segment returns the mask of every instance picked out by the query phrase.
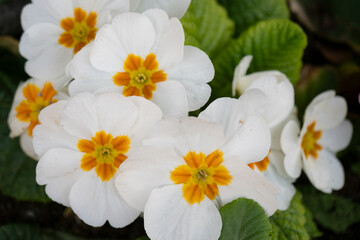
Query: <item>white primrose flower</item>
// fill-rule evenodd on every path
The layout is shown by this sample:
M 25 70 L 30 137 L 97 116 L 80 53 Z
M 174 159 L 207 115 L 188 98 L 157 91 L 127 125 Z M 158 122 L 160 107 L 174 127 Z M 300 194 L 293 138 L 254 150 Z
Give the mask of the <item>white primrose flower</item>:
M 157 104 L 167 116 L 182 117 L 187 115 L 188 111 L 197 110 L 205 104 L 210 96 L 211 88 L 207 83 L 212 80 L 214 73 L 214 68 L 208 56 L 197 48 L 190 46 L 184 46 L 184 32 L 180 21 L 175 18 L 168 19 L 167 13 L 160 9 L 151 9 L 142 14 L 136 13 L 127 13 L 119 15 L 109 24 L 100 29 L 93 43 L 86 47 L 75 56 L 69 67 L 69 72 L 75 79 L 69 86 L 70 95 L 74 95 L 80 92 L 88 91 L 92 92 L 111 91 L 121 92 L 125 96 L 141 96 Z
M 303 127 L 300 132 L 299 125 L 294 121 L 289 121 L 286 125 L 281 136 L 281 146 L 286 156 L 284 161 L 285 169 L 290 176 L 294 178 L 298 177 L 303 169 L 312 184 L 318 189 L 326 193 L 330 193 L 334 190 L 338 190 L 342 188 L 344 184 L 344 170 L 339 160 L 336 158 L 335 153 L 345 148 L 349 144 L 352 134 L 352 125 L 349 120 L 345 120 L 347 112 L 347 105 L 345 99 L 339 96 L 335 96 L 335 92 L 330 90 L 318 95 L 308 106 L 305 111 Z
M 138 217 L 140 212 L 124 202 L 121 192 L 117 192 L 114 185 L 114 180 L 120 173 L 121 165 L 130 159 L 136 152 L 148 128 L 162 118 L 161 110 L 154 104 L 142 98 L 136 97 L 126 98 L 118 93 L 104 93 L 96 96 L 90 93 L 82 93 L 66 101 L 60 101 L 44 109 L 39 116 L 40 124 L 34 130 L 34 149 L 40 157 L 36 170 L 36 181 L 41 185 L 46 185 L 45 191 L 50 198 L 57 202 L 70 207 L 86 223 L 92 226 L 101 226 L 107 221 L 114 227 L 123 227 L 131 223 Z
M 288 112 L 289 109 L 285 108 L 281 109 L 282 104 L 278 104 L 279 101 L 292 101 L 290 99 L 279 97 L 279 99 L 275 98 L 278 92 L 279 96 L 292 95 L 288 93 L 286 94 L 280 92 L 282 85 L 274 79 L 257 79 L 259 88 L 248 89 L 239 99 L 227 98 L 220 98 L 211 103 L 204 111 L 200 113 L 199 118 L 222 124 L 226 130 L 227 134 L 229 135 L 241 128 L 246 118 L 253 115 L 261 115 L 271 128 L 271 137 L 272 141 L 270 149 L 265 157 L 256 162 L 248 164 L 253 170 L 262 175 L 269 181 L 275 185 L 280 191 L 279 195 L 276 195 L 278 205 L 278 209 L 283 210 L 287 209 L 295 192 L 294 186 L 292 185 L 293 179 L 286 174 L 283 164 L 284 155 L 279 148 L 280 136 L 279 132 L 285 124 L 285 119 L 281 119 L 270 111 L 279 112 L 284 111 Z M 277 123 L 280 119 L 280 123 Z
M 276 209 L 276 201 L 274 195 L 278 190 L 274 187 L 261 176 L 250 169 L 246 164 L 258 161 L 266 156 L 269 150 L 270 142 L 270 132 L 264 121 L 259 117 L 253 116 L 246 119 L 241 127 L 228 136 L 220 124 L 212 123 L 201 119 L 188 117 L 181 120 L 173 119 L 164 119 L 154 126 L 144 141 L 145 146 L 137 152 L 130 161 L 124 163 L 116 180 L 116 188 L 122 193 L 125 200 L 136 209 L 144 211 L 144 219 L 145 229 L 150 239 L 177 239 L 181 240 L 204 239 L 218 239 L 222 226 L 221 218 L 218 208 L 240 197 L 252 199 L 259 203 L 268 215 L 273 214 Z
M 39 124 L 38 115 L 41 110 L 49 105 L 67 97 L 65 93 L 59 92 L 62 90 L 58 83 L 60 81 L 47 81 L 36 79 L 28 79 L 27 81 L 20 83 L 16 91 L 8 118 L 8 123 L 10 130 L 10 137 L 12 138 L 20 136 L 20 145 L 22 149 L 27 155 L 36 160 L 39 159 L 34 151 L 32 142 L 33 130 L 35 126 Z
M 165 10 L 169 16 L 170 17 L 175 17 L 180 19 L 183 16 L 187 10 L 191 2 L 191 0 L 131 0 L 130 3 L 130 11 L 137 12 L 141 13 L 149 9 L 154 8 L 159 8 Z
M 112 12 L 125 12 L 129 11 L 129 0 L 32 0 L 32 2 L 24 7 L 21 16 L 21 22 L 24 32 L 21 38 L 19 48 L 20 52 L 27 60 L 25 67 L 26 72 L 33 77 L 45 79 L 51 79 L 65 76 L 65 70 L 68 63 L 77 52 L 87 44 L 93 40 L 99 28 L 105 24 L 110 22 L 112 18 Z M 65 82 L 71 80 L 68 76 Z

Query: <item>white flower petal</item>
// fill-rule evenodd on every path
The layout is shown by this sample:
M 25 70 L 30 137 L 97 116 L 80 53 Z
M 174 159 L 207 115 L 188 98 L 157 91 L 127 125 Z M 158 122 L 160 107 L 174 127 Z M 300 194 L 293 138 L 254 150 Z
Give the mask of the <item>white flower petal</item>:
M 61 101 L 56 103 L 52 104 L 45 108 L 40 112 L 39 117 L 40 124 L 35 127 L 33 131 L 33 143 L 34 149 L 38 156 L 40 157 L 44 155 L 46 151 L 55 147 L 77 150 L 76 146 L 77 144 L 77 139 L 70 135 L 60 126 L 59 119 L 63 109 L 67 103 L 66 101 Z
M 70 206 L 69 197 L 70 192 L 71 188 L 73 185 L 84 173 L 82 170 L 78 170 L 71 173 L 61 176 L 49 179 L 46 183 L 45 191 L 46 193 L 52 200 L 61 204 L 68 207 Z
M 313 106 L 312 109 L 308 111 L 308 115 L 305 115 L 304 125 L 309 124 L 316 120 L 316 128 L 324 130 L 336 127 L 342 122 L 343 122 L 346 116 L 347 110 L 347 106 L 346 102 L 344 98 L 339 96 L 334 97 L 328 100 L 325 100 Z
M 346 120 L 343 122 L 338 126 L 334 128 L 322 131 L 322 135 L 320 139 L 319 140 L 319 144 L 330 150 L 334 153 L 335 153 L 346 148 L 349 144 L 352 136 L 353 130 L 352 123 L 348 120 Z
M 157 60 L 159 64 L 159 68 L 165 70 L 181 62 L 184 54 L 184 44 L 185 38 L 183 29 L 181 24 L 179 20 L 175 18 L 170 19 L 163 23 L 162 22 L 163 26 L 158 26 L 160 25 L 159 21 L 163 21 L 166 19 L 156 19 L 158 14 L 165 13 L 159 9 L 152 9 L 146 12 L 150 15 L 152 20 L 156 22 L 158 28 L 164 28 L 155 30 L 162 30 L 162 32 L 157 32 L 155 42 L 151 49 L 155 54 Z
M 111 25 L 116 35 L 119 40 L 118 44 L 121 44 L 127 54 L 134 54 L 145 58 L 146 54 L 148 54 L 150 49 L 154 43 L 155 39 L 155 31 L 150 20 L 145 16 L 140 14 L 134 13 L 125 13 L 118 16 L 112 21 Z
M 308 113 L 311 111 L 312 111 L 314 106 L 321 102 L 325 100 L 328 100 L 335 97 L 336 94 L 334 90 L 330 90 L 323 92 L 315 97 L 310 103 L 307 107 L 305 112 L 305 116 L 310 114 Z
M 58 44 L 58 39 L 63 31 L 60 27 L 53 24 L 47 23 L 39 23 L 27 29 L 21 37 L 19 45 L 19 50 L 22 56 L 28 59 L 32 59 L 37 57 L 43 53 L 52 48 L 56 49 L 61 48 L 59 49 L 65 48 Z
M 281 146 L 281 147 L 284 153 L 286 154 L 295 148 L 298 147 L 299 137 L 300 130 L 297 122 L 293 120 L 290 120 L 285 126 L 281 134 L 281 140 L 280 138 Z
M 254 115 L 245 119 L 245 120 L 236 131 L 233 135 L 227 142 L 224 147 L 224 155 L 230 156 L 233 155 L 239 156 L 243 162 L 247 164 L 259 161 L 268 155 L 269 150 L 271 142 L 270 130 L 264 120 L 258 115 Z
M 243 110 L 240 103 L 237 99 L 231 98 L 219 98 L 214 101 L 203 111 L 199 114 L 199 118 L 212 122 L 219 123 L 222 127 L 224 131 L 226 138 L 230 138 L 239 127 L 240 123 L 246 118 L 247 114 Z
M 174 81 L 165 81 L 156 85 L 156 89 L 153 93 L 153 98 L 150 100 L 159 106 L 163 112 L 165 116 L 181 118 L 187 116 L 189 110 L 188 108 L 188 104 L 187 100 L 186 91 L 184 87 L 181 83 Z
M 151 239 L 170 239 L 185 240 L 202 239 L 215 240 L 219 238 L 221 230 L 222 224 L 220 213 L 213 202 L 206 198 L 198 204 L 189 205 L 184 199 L 182 195 L 182 185 L 176 185 L 172 186 L 166 186 L 152 191 L 144 212 L 144 223 L 147 234 Z
M 83 176 L 75 183 L 71 189 L 69 197 L 70 205 L 75 213 L 82 220 L 87 224 L 94 227 L 98 227 L 103 225 L 107 219 L 107 210 L 106 188 L 105 189 L 106 182 L 102 182 L 100 178 L 97 177 L 94 171 L 91 171 Z
M 114 185 L 114 180 L 112 180 L 106 184 L 106 195 L 105 197 L 107 201 L 107 219 L 112 227 L 118 228 L 127 226 L 131 223 L 139 216 L 140 212 L 131 207 L 121 198 Z
M 278 195 L 275 196 L 278 204 L 278 209 L 284 211 L 282 210 L 286 210 L 289 206 L 292 199 L 296 192 L 296 191 L 295 187 L 291 184 L 291 179 L 287 178 L 289 179 L 284 178 L 281 174 L 279 174 L 275 167 L 270 164 L 268 168 L 265 172 L 263 172 L 264 177 L 274 185 L 280 191 Z M 269 160 L 272 162 L 272 159 Z
M 289 151 L 285 154 L 284 163 L 284 167 L 286 172 L 289 176 L 293 178 L 297 178 L 300 176 L 302 167 L 301 154 L 300 147 L 294 147 L 294 148 L 287 150 Z
M 38 8 L 48 13 L 52 16 L 59 20 L 60 20 L 66 17 L 74 15 L 73 14 L 73 1 L 69 0 L 54 0 L 50 1 L 46 0 L 32 0 L 33 4 Z
M 43 155 L 40 159 L 37 165 L 36 170 L 36 176 L 38 184 L 47 184 L 52 178 L 64 176 L 80 168 L 80 161 L 83 155 L 83 153 L 76 151 L 68 149 L 62 148 L 52 148 Z
M 155 8 L 159 8 L 165 10 L 170 17 L 175 17 L 180 19 L 185 13 L 188 8 L 190 4 L 191 0 L 164 0 L 160 1 L 156 0 L 132 0 L 130 4 L 130 9 L 137 12 L 141 13 L 148 9 Z
M 25 71 L 31 76 L 42 79 L 53 79 L 57 78 L 64 77 L 67 65 L 71 59 L 73 55 L 72 49 L 68 48 L 64 48 L 63 46 L 54 44 L 45 49 L 40 56 L 33 58 L 28 60 L 25 65 Z M 70 81 L 70 78 L 67 80 Z
M 184 46 L 184 56 L 183 61 L 173 66 L 166 71 L 169 80 L 174 80 L 178 81 L 184 85 L 186 89 L 188 98 L 189 106 L 189 110 L 193 111 L 198 109 L 204 105 L 210 97 L 211 89 L 207 83 L 213 79 L 214 75 L 214 68 L 210 59 L 204 52 L 197 48 L 190 46 Z
M 92 47 L 90 54 L 90 62 L 95 69 L 109 73 L 112 73 L 122 71 L 125 59 L 127 58 L 128 54 L 125 49 L 125 47 L 121 42 L 112 26 L 113 25 L 108 24 L 99 29 L 93 42 Z
M 307 159 L 304 158 L 304 170 L 310 181 L 317 189 L 322 191 L 326 193 L 330 193 L 334 190 L 338 190 L 342 188 L 344 184 L 345 177 L 344 176 L 344 171 L 343 167 L 340 162 L 335 156 L 335 155 L 325 150 L 320 151 L 317 159 L 313 159 L 311 156 Z
M 113 136 L 117 136 L 129 133 L 131 129 L 134 125 L 139 117 L 136 105 L 130 101 L 122 95 L 118 93 L 102 93 L 104 94 L 97 95 L 95 99 L 94 106 L 96 109 L 96 114 L 98 119 L 99 129 L 112 134 Z M 83 121 L 87 119 L 85 118 Z
M 58 25 L 59 23 L 59 19 L 56 19 L 56 17 L 52 15 L 45 11 L 44 11 L 33 4 L 28 4 L 22 9 L 21 16 L 21 25 L 24 30 L 25 30 L 34 25 L 40 23 L 45 23 L 43 22 L 49 23 L 53 23 L 51 24 Z
M 253 58 L 253 56 L 252 55 L 248 55 L 244 57 L 243 57 L 235 69 L 234 74 L 232 85 L 232 94 L 234 97 L 236 93 L 236 89 L 241 94 L 243 93 L 251 82 L 251 78 L 249 81 L 244 77 L 248 69 Z
M 22 150 L 23 150 L 25 154 L 35 160 L 38 160 L 39 158 L 35 152 L 33 145 L 33 138 L 29 136 L 28 132 L 26 132 L 22 134 L 20 138 L 20 146 Z
M 278 193 L 278 190 L 269 182 L 262 176 L 254 171 L 243 162 L 240 157 L 226 157 L 222 163 L 227 169 L 232 177 L 232 179 L 229 185 L 218 185 L 219 191 L 219 195 L 224 205 L 236 199 L 241 197 L 251 199 L 257 202 L 261 206 L 263 207 L 268 216 L 272 215 L 276 211 L 277 207 L 277 203 L 274 195 Z
M 178 166 L 184 164 L 183 160 L 170 151 L 166 151 L 153 147 L 141 147 L 132 153 L 125 162 L 121 164 L 118 171 L 118 175 L 115 180 L 115 186 L 119 193 L 129 205 L 141 211 L 143 211 L 148 198 L 152 190 L 156 188 L 171 184 L 173 183 L 170 178 L 170 172 L 174 170 Z
M 70 75 L 75 78 L 69 85 L 69 92 L 71 96 L 73 96 L 81 92 L 94 92 L 100 89 L 109 87 L 114 86 L 114 82 L 112 80 L 113 74 L 102 71 L 100 71 L 92 66 L 90 62 L 90 58 L 91 48 L 92 44 L 88 44 L 77 53 L 69 64 L 67 69 Z
M 258 89 L 266 94 L 267 99 L 264 105 L 262 106 L 263 110 L 262 115 L 266 120 L 270 128 L 278 124 L 286 118 L 290 113 L 294 106 L 294 89 L 292 85 L 285 75 L 277 71 L 267 76 L 266 75 L 254 80 L 251 84 L 246 91 L 248 91 L 251 89 Z
M 98 120 L 98 116 L 95 105 L 96 99 L 95 95 L 88 93 L 82 93 L 77 95 L 70 99 L 67 105 L 64 109 L 60 120 L 61 126 L 71 135 L 81 139 L 90 139 L 100 130 Z
M 150 101 L 149 101 L 144 98 L 140 97 L 139 97 L 134 96 L 126 98 L 129 100 L 134 104 L 136 105 L 138 115 L 137 120 L 133 126 L 132 125 L 131 132 L 137 135 L 132 137 L 138 140 L 142 139 L 146 136 L 148 129 L 152 126 L 157 122 L 162 119 L 162 112 L 160 108 L 156 105 Z

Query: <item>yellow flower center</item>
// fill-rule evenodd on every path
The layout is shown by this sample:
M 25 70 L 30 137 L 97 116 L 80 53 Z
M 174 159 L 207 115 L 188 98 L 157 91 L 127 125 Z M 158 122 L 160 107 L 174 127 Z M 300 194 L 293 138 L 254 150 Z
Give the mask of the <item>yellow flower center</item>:
M 198 153 L 191 151 L 186 154 L 183 158 L 187 164 L 181 165 L 175 168 L 170 174 L 170 179 L 176 184 L 184 184 L 182 189 L 184 198 L 189 204 L 200 203 L 204 199 L 205 195 L 211 200 L 214 200 L 219 194 L 218 185 L 226 185 L 230 184 L 232 177 L 227 169 L 221 164 L 223 161 L 223 153 L 219 149 L 206 156 L 203 152 Z
M 309 125 L 307 126 L 307 130 L 302 139 L 301 146 L 305 155 L 306 159 L 308 159 L 309 155 L 313 156 L 316 160 L 318 156 L 318 151 L 322 149 L 322 146 L 317 143 L 317 142 L 321 137 L 322 133 L 319 129 L 319 131 L 316 131 L 315 128 L 316 122 L 314 121 Z
M 74 48 L 74 55 L 82 48 L 95 38 L 97 30 L 95 26 L 97 21 L 97 12 L 90 12 L 88 15 L 87 12 L 80 8 L 76 8 L 74 11 L 74 17 L 68 17 L 61 20 L 60 25 L 65 31 L 61 34 L 58 40 L 59 44 L 69 48 Z
M 268 167 L 270 162 L 269 158 L 268 158 L 271 151 L 269 151 L 268 155 L 262 160 L 258 162 L 248 164 L 248 166 L 254 170 L 255 170 L 255 166 L 260 172 L 266 171 Z
M 25 98 L 25 100 L 22 100 L 19 105 L 15 108 L 16 112 L 16 116 L 19 121 L 30 122 L 28 129 L 28 133 L 31 137 L 33 129 L 36 125 L 40 123 L 38 119 L 39 112 L 44 108 L 49 105 L 57 101 L 57 100 L 53 98 L 57 93 L 50 82 L 44 84 L 42 91 L 41 89 L 34 84 L 28 83 L 23 89 L 23 95 Z
M 121 163 L 125 161 L 127 158 L 126 154 L 130 147 L 130 139 L 126 136 L 119 136 L 115 138 L 110 134 L 107 134 L 104 130 L 96 133 L 94 137 L 91 138 L 91 140 L 83 139 L 79 140 L 77 146 L 80 152 L 83 152 L 84 154 L 81 160 L 81 169 L 85 171 L 89 171 L 95 168 L 96 175 L 103 181 L 109 181 L 115 174 Z
M 123 91 L 123 96 L 142 96 L 147 99 L 151 99 L 156 88 L 156 83 L 161 82 L 166 80 L 167 76 L 168 75 L 161 70 L 158 70 L 158 63 L 155 54 L 151 53 L 147 55 L 145 60 L 140 57 L 133 54 L 129 54 L 124 63 L 124 68 L 125 72 L 119 72 L 114 75 L 113 78 L 114 83 L 118 86 L 124 86 Z

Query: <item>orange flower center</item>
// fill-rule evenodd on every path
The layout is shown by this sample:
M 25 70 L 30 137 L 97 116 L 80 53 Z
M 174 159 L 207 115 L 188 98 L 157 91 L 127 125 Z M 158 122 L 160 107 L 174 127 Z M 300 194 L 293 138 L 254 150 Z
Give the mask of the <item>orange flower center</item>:
M 32 136 L 33 129 L 36 125 L 40 123 L 38 119 L 39 112 L 44 108 L 49 105 L 57 101 L 57 100 L 53 98 L 57 93 L 50 82 L 44 84 L 42 91 L 41 89 L 34 84 L 28 83 L 23 89 L 23 94 L 26 100 L 22 100 L 19 105 L 15 108 L 16 112 L 16 116 L 19 121 L 30 122 L 28 129 L 28 135 Z
M 97 30 L 95 26 L 97 21 L 97 12 L 90 12 L 88 16 L 87 12 L 80 8 L 76 8 L 74 11 L 74 18 L 70 17 L 65 18 L 61 20 L 60 25 L 65 30 L 60 36 L 58 40 L 59 44 L 69 48 L 74 48 L 74 55 L 82 48 L 95 38 Z
M 156 89 L 156 83 L 161 82 L 166 80 L 167 76 L 162 70 L 158 71 L 158 63 L 155 54 L 151 53 L 147 55 L 145 61 L 140 57 L 133 54 L 129 54 L 124 63 L 124 68 L 125 72 L 119 72 L 114 75 L 113 78 L 114 83 L 118 86 L 124 86 L 123 91 L 123 96 L 143 96 L 149 100 L 153 97 L 153 93 Z
M 316 122 L 314 121 L 309 125 L 307 126 L 307 130 L 302 139 L 301 146 L 305 155 L 306 159 L 308 159 L 309 155 L 313 156 L 316 160 L 318 156 L 318 151 L 322 149 L 322 146 L 317 143 L 317 142 L 321 137 L 322 133 L 319 129 L 319 131 L 316 131 L 315 128 Z
M 183 197 L 189 204 L 200 203 L 204 199 L 205 195 L 211 200 L 214 200 L 219 194 L 218 185 L 227 185 L 232 181 L 232 177 L 227 169 L 221 164 L 223 161 L 223 153 L 219 149 L 206 156 L 203 152 L 197 153 L 192 151 L 188 152 L 183 158 L 187 164 L 181 165 L 175 168 L 170 174 L 170 179 L 176 184 L 183 184 Z
M 271 151 L 269 151 L 269 154 L 262 160 L 258 162 L 248 164 L 248 166 L 254 170 L 255 170 L 255 166 L 260 172 L 266 171 L 266 170 L 268 167 L 270 162 L 268 156 L 269 158 L 269 155 Z
M 126 136 L 119 136 L 115 138 L 110 134 L 103 131 L 101 131 L 96 133 L 94 137 L 91 138 L 91 140 L 82 139 L 78 141 L 77 147 L 80 151 L 84 153 L 82 158 L 80 167 L 85 171 L 89 171 L 95 168 L 96 175 L 103 181 L 109 181 L 115 174 L 121 163 L 125 161 L 128 157 L 124 154 L 129 150 L 130 146 L 130 139 Z

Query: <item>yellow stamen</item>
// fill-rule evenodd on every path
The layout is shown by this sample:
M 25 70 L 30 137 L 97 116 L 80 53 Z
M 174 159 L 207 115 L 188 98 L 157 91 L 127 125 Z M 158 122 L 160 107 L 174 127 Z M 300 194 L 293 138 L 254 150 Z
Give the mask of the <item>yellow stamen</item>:
M 127 158 L 126 154 L 130 147 L 130 139 L 126 136 L 119 136 L 115 138 L 110 134 L 103 131 L 101 131 L 96 133 L 94 137 L 91 138 L 91 140 L 82 139 L 78 141 L 77 147 L 79 151 L 84 153 L 82 158 L 80 167 L 85 171 L 89 171 L 95 168 L 95 171 L 100 179 L 103 181 L 109 181 L 115 174 L 121 163 L 125 161 Z
M 147 99 L 151 99 L 154 91 L 156 90 L 156 83 L 161 82 L 166 80 L 167 76 L 162 70 L 158 71 L 158 63 L 155 54 L 152 53 L 147 55 L 146 59 L 144 60 L 140 57 L 133 54 L 129 54 L 124 63 L 124 68 L 125 72 L 119 72 L 114 75 L 113 78 L 114 83 L 118 86 L 124 86 L 123 91 L 123 96 L 142 96 Z
M 16 116 L 19 121 L 30 122 L 28 129 L 29 136 L 32 136 L 32 132 L 34 127 L 39 124 L 38 117 L 41 110 L 47 106 L 57 101 L 57 100 L 53 98 L 57 93 L 50 82 L 44 84 L 42 91 L 41 89 L 34 84 L 28 83 L 23 89 L 23 94 L 26 100 L 22 100 L 19 105 L 15 108 L 16 112 Z
M 219 149 L 206 156 L 203 152 L 198 153 L 191 151 L 186 154 L 183 158 L 185 160 L 186 164 L 176 167 L 170 174 L 170 179 L 176 184 L 183 184 L 183 197 L 189 204 L 200 203 L 204 199 L 205 195 L 211 200 L 214 200 L 217 195 L 219 195 L 218 185 L 226 185 L 230 184 L 232 177 L 227 169 L 221 164 L 223 161 L 223 153 Z
M 98 28 L 95 27 L 97 20 L 97 12 L 90 12 L 88 15 L 87 12 L 80 8 L 76 8 L 74 11 L 74 17 L 68 17 L 61 20 L 60 25 L 65 31 L 61 34 L 58 40 L 59 44 L 60 44 L 68 48 L 73 48 L 75 54 L 91 41 L 94 39 Z
M 318 151 L 322 149 L 322 146 L 317 143 L 318 141 L 321 137 L 322 133 L 320 130 L 318 131 L 315 130 L 316 121 L 314 121 L 309 125 L 307 126 L 307 130 L 302 139 L 301 146 L 305 155 L 306 159 L 308 159 L 309 155 L 313 156 L 316 160 L 318 156 Z

